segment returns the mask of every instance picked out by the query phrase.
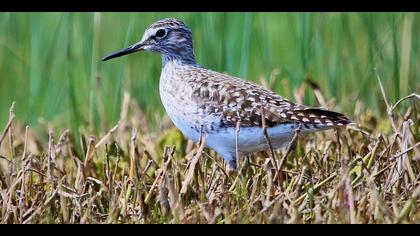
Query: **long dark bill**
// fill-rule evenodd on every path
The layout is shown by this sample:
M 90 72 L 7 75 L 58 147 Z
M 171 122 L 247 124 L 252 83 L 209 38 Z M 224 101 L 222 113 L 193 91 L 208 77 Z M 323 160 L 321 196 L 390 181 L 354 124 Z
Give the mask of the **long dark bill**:
M 134 52 L 142 50 L 143 43 L 138 43 L 121 50 L 120 50 L 102 58 L 102 61 L 106 61 L 111 59 L 114 58 L 129 54 Z

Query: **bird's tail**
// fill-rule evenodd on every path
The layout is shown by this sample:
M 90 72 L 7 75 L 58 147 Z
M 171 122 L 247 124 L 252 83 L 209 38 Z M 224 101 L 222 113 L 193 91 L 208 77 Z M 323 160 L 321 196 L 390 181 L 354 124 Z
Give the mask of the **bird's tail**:
M 294 110 L 293 112 L 305 129 L 314 131 L 317 130 L 329 129 L 337 127 L 342 127 L 353 122 L 347 117 L 343 114 L 331 111 L 321 108 L 301 108 L 303 109 Z

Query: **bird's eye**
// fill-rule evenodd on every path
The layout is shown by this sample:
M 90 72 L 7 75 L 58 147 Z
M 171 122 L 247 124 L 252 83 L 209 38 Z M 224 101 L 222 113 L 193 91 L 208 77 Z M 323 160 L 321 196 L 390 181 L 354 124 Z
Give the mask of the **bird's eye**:
M 157 37 L 161 38 L 165 36 L 166 34 L 166 30 L 162 29 L 161 29 L 157 30 L 157 31 L 155 35 Z

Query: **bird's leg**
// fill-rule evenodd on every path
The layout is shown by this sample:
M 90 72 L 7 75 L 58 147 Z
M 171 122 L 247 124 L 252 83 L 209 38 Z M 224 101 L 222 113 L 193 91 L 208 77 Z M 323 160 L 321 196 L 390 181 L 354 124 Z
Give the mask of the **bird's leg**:
M 240 172 L 237 165 L 237 158 L 232 155 L 233 158 L 228 160 L 227 163 L 226 173 L 232 184 L 230 188 L 229 187 L 229 191 L 233 191 L 233 190 L 235 187 L 237 182 L 240 175 Z
M 229 173 L 236 172 L 237 170 L 237 158 L 232 158 L 232 159 L 227 161 L 227 172 Z
M 241 120 L 239 112 L 237 112 L 237 114 L 238 120 L 236 124 L 235 139 L 235 152 L 234 154 L 232 153 L 229 154 L 228 158 L 224 158 L 227 162 L 227 167 L 226 169 L 229 174 L 233 172 L 236 172 L 239 165 L 238 161 L 239 161 L 240 154 L 239 147 L 239 137 L 241 122 Z
M 199 147 L 202 143 L 203 139 L 204 132 L 203 134 L 203 131 L 204 127 L 202 124 L 200 127 L 200 134 L 198 142 Z
M 241 121 L 240 116 L 236 125 L 235 140 L 235 159 L 234 157 L 235 163 L 235 170 L 238 165 L 239 167 L 239 162 L 238 164 L 239 158 L 239 146 L 238 148 L 239 142 L 239 135 L 241 123 Z

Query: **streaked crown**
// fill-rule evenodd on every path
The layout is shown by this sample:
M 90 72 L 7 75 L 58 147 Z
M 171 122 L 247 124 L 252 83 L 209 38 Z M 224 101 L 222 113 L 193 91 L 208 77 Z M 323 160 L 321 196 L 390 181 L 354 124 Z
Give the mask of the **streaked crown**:
M 189 30 L 188 26 L 183 22 L 181 20 L 174 18 L 166 18 L 155 22 L 151 25 L 150 25 L 148 29 L 156 29 L 164 27 L 168 27 L 175 28 L 179 27 L 181 28 L 185 28 L 188 30 Z

